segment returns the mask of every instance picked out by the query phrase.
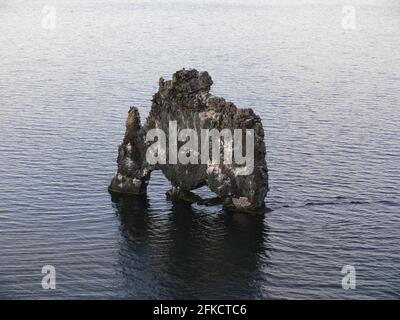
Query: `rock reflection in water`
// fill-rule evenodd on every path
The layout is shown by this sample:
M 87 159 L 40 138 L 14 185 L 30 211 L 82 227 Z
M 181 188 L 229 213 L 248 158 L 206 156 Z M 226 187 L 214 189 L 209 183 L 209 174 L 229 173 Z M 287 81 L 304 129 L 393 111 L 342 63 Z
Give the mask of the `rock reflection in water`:
M 261 297 L 260 281 L 263 276 L 261 271 L 268 263 L 267 227 L 265 221 L 265 217 L 261 215 L 229 214 L 222 211 L 209 213 L 205 208 L 192 206 L 181 202 L 171 203 L 168 210 L 153 208 L 150 201 L 145 197 L 118 195 L 112 195 L 112 201 L 121 224 L 121 230 L 119 267 L 123 275 L 127 291 L 130 297 L 155 298 L 253 298 Z

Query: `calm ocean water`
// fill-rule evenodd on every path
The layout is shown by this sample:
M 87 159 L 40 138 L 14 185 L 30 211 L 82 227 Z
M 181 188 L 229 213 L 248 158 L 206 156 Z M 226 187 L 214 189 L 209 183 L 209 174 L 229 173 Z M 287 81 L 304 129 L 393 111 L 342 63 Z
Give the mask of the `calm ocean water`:
M 42 1 L 2 0 L 0 7 L 0 298 L 400 298 L 400 292 L 400 85 L 400 3 L 396 1 L 350 1 L 356 10 L 356 30 L 343 30 L 343 1 L 300 0 L 296 1 L 228 2 L 94 1 Z M 168 202 L 165 195 L 170 183 L 159 173 L 153 174 L 147 199 L 125 197 L 112 198 L 106 189 L 116 168 L 117 146 L 122 140 L 126 115 L 130 104 L 139 107 L 143 120 L 149 111 L 151 95 L 157 90 L 159 76 L 167 77 L 183 67 L 209 71 L 215 83 L 212 92 L 245 107 L 253 107 L 261 117 L 265 128 L 271 189 L 266 203 L 272 211 L 263 216 L 224 213 L 221 207 L 190 206 Z M 49 264 L 57 269 L 57 290 L 42 290 L 42 266 Z M 345 291 L 341 285 L 343 265 L 353 265 L 356 269 L 356 289 Z M 56 28 L 42 28 L 42 9 L 47 3 L 56 9 Z

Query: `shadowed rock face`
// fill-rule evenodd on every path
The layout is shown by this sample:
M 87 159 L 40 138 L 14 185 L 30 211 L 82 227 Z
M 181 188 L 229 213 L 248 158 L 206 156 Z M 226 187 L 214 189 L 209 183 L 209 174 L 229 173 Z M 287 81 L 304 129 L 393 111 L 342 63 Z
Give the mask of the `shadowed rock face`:
M 159 82 L 159 91 L 153 96 L 150 114 L 142 127 L 138 110 L 134 107 L 130 108 L 126 122 L 126 132 L 123 142 L 119 147 L 118 162 L 118 171 L 114 176 L 109 187 L 109 191 L 122 193 L 145 194 L 151 171 L 160 169 L 171 182 L 172 188 L 168 195 L 173 199 L 182 199 L 186 201 L 203 203 L 189 191 L 205 185 L 222 199 L 226 209 L 240 211 L 252 211 L 264 207 L 264 202 L 268 189 L 268 176 L 266 160 L 266 150 L 264 142 L 264 132 L 260 118 L 250 109 L 239 109 L 233 103 L 226 101 L 222 98 L 211 95 L 209 91 L 213 81 L 208 73 L 183 69 L 173 74 L 172 80 L 166 81 L 161 78 Z M 152 129 L 162 129 L 165 133 L 168 146 L 170 135 L 170 121 L 176 121 L 178 131 L 189 128 L 196 130 L 200 152 L 202 142 L 201 129 L 216 129 L 220 131 L 228 129 L 233 133 L 235 129 L 241 129 L 244 133 L 242 138 L 243 152 L 247 148 L 245 135 L 246 129 L 254 129 L 254 169 L 250 174 L 242 175 L 238 174 L 238 170 L 244 166 L 236 164 L 234 159 L 231 164 L 225 164 L 223 160 L 225 139 L 221 139 L 221 162 L 216 164 L 211 162 L 195 164 L 170 163 L 167 150 L 167 164 L 149 164 L 146 158 L 148 147 L 152 145 L 154 141 L 146 142 L 146 134 Z M 188 141 L 180 141 L 175 139 L 177 150 Z M 210 142 L 210 155 L 212 155 L 212 146 Z

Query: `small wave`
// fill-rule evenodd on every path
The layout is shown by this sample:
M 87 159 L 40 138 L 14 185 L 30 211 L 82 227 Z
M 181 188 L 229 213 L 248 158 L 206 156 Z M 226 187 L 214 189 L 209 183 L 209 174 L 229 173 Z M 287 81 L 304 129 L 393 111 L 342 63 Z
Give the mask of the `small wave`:
M 319 206 L 340 205 L 353 205 L 376 204 L 381 204 L 391 206 L 396 206 L 394 207 L 400 206 L 400 203 L 395 201 L 389 200 L 346 200 L 346 198 L 342 196 L 339 196 L 334 199 L 339 200 L 337 201 L 333 200 L 329 201 L 314 201 L 296 204 L 284 204 L 271 209 L 275 210 L 283 208 L 301 208 L 311 206 Z

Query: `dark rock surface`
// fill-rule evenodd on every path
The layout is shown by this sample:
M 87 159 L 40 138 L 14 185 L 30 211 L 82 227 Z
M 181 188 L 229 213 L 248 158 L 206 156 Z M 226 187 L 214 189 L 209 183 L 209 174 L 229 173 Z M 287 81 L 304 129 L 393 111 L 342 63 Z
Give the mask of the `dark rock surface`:
M 208 93 L 213 82 L 209 73 L 183 69 L 173 74 L 172 80 L 166 81 L 161 78 L 159 82 L 159 90 L 153 97 L 150 113 L 143 126 L 141 126 L 139 113 L 135 107 L 131 107 L 128 114 L 125 137 L 119 148 L 118 162 L 118 170 L 111 182 L 108 190 L 115 192 L 138 194 L 145 194 L 151 170 L 161 170 L 171 183 L 172 188 L 168 195 L 170 199 L 182 199 L 186 201 L 206 204 L 209 202 L 200 200 L 190 190 L 206 185 L 221 199 L 228 210 L 245 211 L 252 211 L 264 207 L 264 202 L 268 189 L 268 172 L 265 158 L 266 152 L 264 141 L 264 132 L 260 118 L 250 109 L 239 109 L 232 103 Z M 222 161 L 216 164 L 211 162 L 198 164 L 183 164 L 179 162 L 172 164 L 168 155 L 166 164 L 149 164 L 146 158 L 147 149 L 154 141 L 146 142 L 146 135 L 150 130 L 155 128 L 162 129 L 166 134 L 166 139 L 169 143 L 169 131 L 170 121 L 176 121 L 178 130 L 190 128 L 198 132 L 199 151 L 201 142 L 200 129 L 229 129 L 233 136 L 234 129 L 242 129 L 244 133 L 248 129 L 254 129 L 254 169 L 250 174 L 242 175 L 237 172 L 244 166 L 234 163 L 226 164 Z M 223 160 L 224 144 L 226 140 L 222 139 L 220 153 Z M 176 146 L 179 150 L 187 141 L 178 141 Z M 244 151 L 246 148 L 245 133 L 242 138 Z M 216 203 L 215 199 L 209 203 Z

